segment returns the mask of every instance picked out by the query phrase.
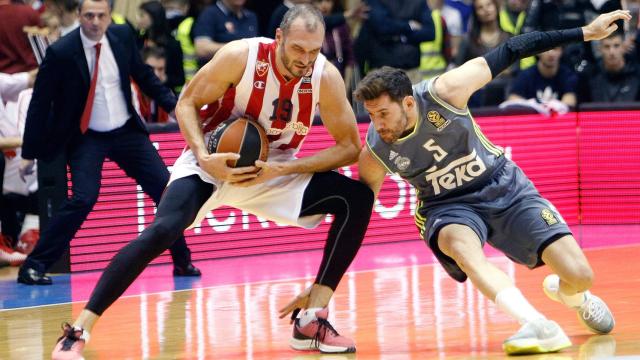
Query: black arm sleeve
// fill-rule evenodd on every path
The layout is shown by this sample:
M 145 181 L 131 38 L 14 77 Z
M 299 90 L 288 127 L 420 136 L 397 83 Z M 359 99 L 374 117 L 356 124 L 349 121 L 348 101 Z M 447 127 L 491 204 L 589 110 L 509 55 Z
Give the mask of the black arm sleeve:
M 559 30 L 540 32 L 537 31 L 520 35 L 513 37 L 484 55 L 484 57 L 490 68 L 493 77 L 495 77 L 517 60 L 534 55 L 565 44 L 584 40 L 583 33 L 581 28 L 573 28 L 575 29 Z

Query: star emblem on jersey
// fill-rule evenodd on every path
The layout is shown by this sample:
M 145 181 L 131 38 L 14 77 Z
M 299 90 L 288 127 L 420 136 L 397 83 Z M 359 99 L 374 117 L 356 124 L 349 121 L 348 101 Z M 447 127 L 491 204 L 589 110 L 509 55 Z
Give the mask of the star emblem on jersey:
M 269 63 L 267 62 L 262 61 L 258 60 L 256 63 L 256 72 L 259 77 L 261 77 L 265 76 L 269 69 Z
M 442 116 L 439 112 L 432 110 L 427 113 L 427 119 L 432 125 L 436 127 L 437 131 L 441 131 L 448 126 L 451 122 L 452 121 L 448 120 Z
M 546 222 L 548 226 L 551 226 L 558 223 L 559 222 L 557 218 L 554 213 L 550 210 L 545 208 L 541 211 L 541 215 L 542 219 Z

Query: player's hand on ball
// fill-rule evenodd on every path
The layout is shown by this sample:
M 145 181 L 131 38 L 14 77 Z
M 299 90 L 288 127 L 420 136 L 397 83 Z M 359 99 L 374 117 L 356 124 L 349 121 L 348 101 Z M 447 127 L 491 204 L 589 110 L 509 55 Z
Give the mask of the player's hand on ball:
M 203 155 L 197 160 L 200 167 L 213 177 L 220 180 L 233 183 L 254 179 L 257 175 L 258 169 L 254 166 L 241 167 L 233 168 L 228 166 L 228 161 L 233 161 L 238 159 L 241 155 L 234 153 L 215 153 Z
M 234 182 L 234 185 L 239 186 L 246 187 L 254 185 L 265 182 L 276 177 L 281 176 L 285 174 L 285 163 L 281 162 L 268 162 L 257 160 L 255 163 L 255 167 L 257 170 L 255 178 L 251 178 Z
M 285 306 L 279 310 L 279 318 L 281 319 L 287 316 L 288 314 L 297 309 L 306 309 L 308 304 L 311 292 L 313 286 L 310 286 L 303 291 L 303 292 L 299 294 L 291 301 Z M 294 319 L 293 316 L 290 322 L 293 323 Z

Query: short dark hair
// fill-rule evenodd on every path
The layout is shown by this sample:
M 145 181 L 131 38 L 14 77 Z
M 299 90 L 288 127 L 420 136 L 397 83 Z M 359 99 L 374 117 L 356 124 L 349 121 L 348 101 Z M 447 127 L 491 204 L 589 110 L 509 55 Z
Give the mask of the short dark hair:
M 394 102 L 401 102 L 405 96 L 413 95 L 412 83 L 404 71 L 388 66 L 370 71 L 360 82 L 353 93 L 354 97 L 359 101 L 373 100 L 386 93 Z
M 290 28 L 293 21 L 299 18 L 303 18 L 305 22 L 305 29 L 310 32 L 316 31 L 319 23 L 325 30 L 326 28 L 323 15 L 316 7 L 308 4 L 300 4 L 294 6 L 287 11 L 284 15 L 279 27 L 285 35 Z
M 166 59 L 166 53 L 164 49 L 165 48 L 153 46 L 147 46 L 149 47 L 144 47 L 141 52 L 142 54 L 143 61 L 145 61 L 149 58 L 151 57 L 161 59 Z
M 78 0 L 78 11 L 81 11 L 82 9 L 83 4 L 85 1 L 89 1 L 100 2 L 105 1 L 108 3 L 109 7 L 109 11 L 112 11 L 113 7 L 113 0 Z

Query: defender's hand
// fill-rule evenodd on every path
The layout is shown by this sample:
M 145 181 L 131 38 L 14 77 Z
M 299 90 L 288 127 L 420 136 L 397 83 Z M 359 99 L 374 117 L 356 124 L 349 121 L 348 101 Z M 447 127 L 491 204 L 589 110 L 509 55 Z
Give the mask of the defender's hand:
M 627 10 L 618 10 L 600 15 L 588 25 L 582 27 L 583 35 L 585 41 L 599 40 L 607 37 L 617 30 L 619 26 L 614 22 L 620 20 L 629 21 L 631 18 L 631 13 Z
M 291 301 L 285 306 L 279 310 L 279 318 L 281 319 L 285 317 L 294 310 L 297 316 L 297 310 L 302 309 L 306 309 L 309 299 L 311 292 L 313 286 L 310 286 L 298 295 Z M 290 323 L 294 322 L 295 317 L 292 317 Z
M 198 163 L 200 167 L 213 177 L 220 180 L 228 182 L 234 182 L 250 180 L 257 176 L 257 168 L 253 166 L 233 168 L 228 166 L 227 161 L 230 160 L 236 160 L 241 156 L 235 153 L 215 153 L 213 154 L 209 154 L 203 155 L 198 158 Z

